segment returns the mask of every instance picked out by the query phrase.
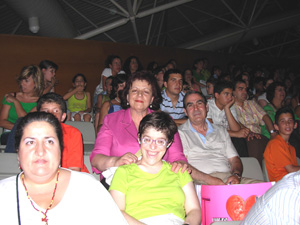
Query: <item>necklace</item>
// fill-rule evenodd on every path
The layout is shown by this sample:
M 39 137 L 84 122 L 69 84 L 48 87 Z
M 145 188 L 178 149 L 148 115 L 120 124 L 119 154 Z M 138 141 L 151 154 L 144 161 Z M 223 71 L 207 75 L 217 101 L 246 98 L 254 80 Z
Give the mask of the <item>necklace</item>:
M 119 103 L 121 103 L 121 102 L 116 96 L 115 100 Z
M 52 207 L 53 204 L 56 191 L 59 177 L 60 170 L 58 168 L 57 175 L 57 176 L 54 190 L 52 198 L 50 204 L 46 210 L 47 211 L 43 212 L 42 211 L 37 209 L 34 205 L 33 202 L 30 197 L 28 193 L 27 187 L 26 187 L 24 179 L 24 172 L 21 176 L 21 179 L 26 192 L 26 194 L 31 203 L 31 204 L 35 210 L 42 213 L 44 217 L 42 218 L 42 222 L 45 222 L 46 225 L 48 225 L 48 221 L 47 214 L 48 210 Z

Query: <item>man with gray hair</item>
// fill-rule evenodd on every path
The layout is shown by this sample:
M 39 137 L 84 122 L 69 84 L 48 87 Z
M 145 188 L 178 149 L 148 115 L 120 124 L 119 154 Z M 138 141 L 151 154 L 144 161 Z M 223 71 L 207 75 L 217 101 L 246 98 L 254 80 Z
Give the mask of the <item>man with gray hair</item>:
M 259 181 L 247 178 L 242 178 L 243 166 L 238 154 L 231 140 L 226 128 L 210 123 L 206 118 L 208 110 L 208 105 L 205 97 L 200 92 L 194 91 L 189 91 L 185 96 L 183 101 L 185 113 L 188 117 L 188 119 L 184 124 L 179 127 L 179 133 L 182 141 L 184 152 L 189 164 L 189 167 L 192 171 L 191 175 L 196 183 L 203 184 L 223 185 L 228 184 L 251 183 L 255 183 Z

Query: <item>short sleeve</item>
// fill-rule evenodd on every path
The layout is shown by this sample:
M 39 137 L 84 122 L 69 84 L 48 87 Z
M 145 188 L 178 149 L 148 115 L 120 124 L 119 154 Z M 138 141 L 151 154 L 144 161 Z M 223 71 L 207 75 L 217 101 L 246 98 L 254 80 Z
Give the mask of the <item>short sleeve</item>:
M 116 190 L 121 192 L 126 195 L 127 190 L 128 188 L 128 184 L 126 180 L 127 176 L 128 178 L 126 166 L 120 166 L 116 171 L 115 173 L 109 189 L 110 190 Z
M 192 179 L 189 173 L 186 171 L 183 173 L 180 171 L 178 173 L 180 177 L 180 181 L 181 187 L 183 187 L 187 184 L 192 181 Z

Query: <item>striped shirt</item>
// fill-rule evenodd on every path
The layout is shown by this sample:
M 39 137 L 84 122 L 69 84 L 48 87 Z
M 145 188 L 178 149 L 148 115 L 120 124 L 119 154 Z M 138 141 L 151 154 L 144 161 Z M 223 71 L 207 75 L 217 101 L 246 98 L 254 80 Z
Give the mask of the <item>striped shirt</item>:
M 246 217 L 242 222 L 241 225 L 293 225 L 300 224 L 300 171 L 288 174 L 283 179 L 278 182 L 271 188 L 261 197 L 257 201 L 252 207 L 248 213 Z
M 234 106 L 236 110 L 238 117 L 239 122 L 249 129 L 253 132 L 256 133 L 261 134 L 261 129 L 260 125 L 265 125 L 265 124 L 262 118 L 263 118 L 266 113 L 254 100 L 245 100 L 242 107 L 238 105 L 235 102 Z
M 167 90 L 163 90 L 162 93 L 162 102 L 160 105 L 161 112 L 162 111 L 166 112 L 174 119 L 181 119 L 185 118 L 184 108 L 183 103 L 184 93 L 182 92 L 179 93 L 179 96 L 178 101 L 175 108 L 173 108 L 173 105 L 171 99 L 167 96 L 166 91 Z

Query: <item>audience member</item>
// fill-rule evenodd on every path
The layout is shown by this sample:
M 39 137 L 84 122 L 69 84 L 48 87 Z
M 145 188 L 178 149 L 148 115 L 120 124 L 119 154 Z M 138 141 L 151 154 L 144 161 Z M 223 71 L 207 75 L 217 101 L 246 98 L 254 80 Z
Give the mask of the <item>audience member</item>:
M 212 72 L 212 76 L 209 78 L 219 79 L 219 78 L 221 75 L 222 71 L 220 67 L 218 66 L 213 66 Z
M 108 114 L 115 112 L 116 112 L 122 109 L 121 105 L 121 101 L 120 98 L 121 92 L 124 88 L 126 84 L 127 76 L 128 75 L 123 74 L 119 74 L 115 77 L 113 77 L 112 88 L 112 90 L 109 97 L 110 99 L 111 100 L 104 102 L 100 112 L 99 121 L 97 125 L 95 122 L 96 133 L 98 133 L 98 132 L 101 127 L 103 123 L 104 117 Z
M 62 130 L 63 134 L 63 149 L 62 153 L 61 166 L 75 171 L 90 173 L 84 164 L 83 153 L 83 145 L 81 132 L 76 128 L 72 126 L 63 123 L 66 118 L 67 107 L 63 97 L 55 93 L 47 93 L 39 98 L 37 102 L 37 112 L 45 112 L 53 114 L 61 123 Z
M 53 114 L 41 112 L 34 112 L 27 115 L 22 119 L 18 126 L 16 134 L 16 142 L 15 146 L 17 150 L 19 163 L 22 172 L 16 176 L 11 177 L 0 181 L 0 209 L 2 212 L 0 219 L 0 224 L 55 224 L 59 225 L 68 224 L 95 224 L 99 223 L 99 211 L 102 213 L 101 218 L 101 222 L 107 224 L 127 224 L 119 209 L 111 197 L 99 182 L 89 175 L 84 173 L 80 173 L 59 167 L 61 159 L 61 153 L 63 146 L 63 132 L 59 122 Z
M 44 78 L 44 89 L 43 94 L 50 92 L 55 92 L 55 87 L 58 83 L 58 81 L 56 78 L 56 72 L 58 69 L 58 65 L 53 62 L 49 60 L 44 60 L 40 62 L 39 66 L 43 74 Z
M 1 136 L 1 144 L 6 145 L 10 130 L 13 128 L 14 124 L 19 117 L 23 117 L 29 112 L 36 111 L 36 102 L 41 94 L 43 93 L 44 83 L 43 76 L 39 67 L 34 65 L 33 65 L 22 68 L 20 75 L 17 78 L 17 80 L 20 90 L 19 92 L 6 93 L 2 101 L 2 104 L 0 112 L 0 127 L 4 127 L 4 132 Z
M 261 196 L 251 208 L 244 219 L 241 223 L 241 225 L 272 225 L 276 224 L 287 225 L 295 225 L 299 224 L 300 218 L 300 195 L 299 191 L 300 187 L 300 171 L 286 175 L 282 180 L 281 180 L 272 187 L 262 196 Z
M 191 91 L 184 96 L 184 101 L 185 112 L 189 119 L 184 124 L 179 127 L 179 133 L 182 141 L 184 152 L 187 158 L 189 165 L 192 171 L 191 175 L 195 183 L 213 185 L 217 185 L 234 184 L 260 182 L 255 180 L 246 178 L 242 178 L 243 166 L 238 154 L 232 143 L 228 133 L 224 127 L 213 124 L 210 123 L 206 118 L 208 107 L 206 99 L 202 93 Z
M 185 121 L 185 117 L 183 105 L 183 100 L 184 94 L 182 91 L 183 80 L 182 73 L 178 70 L 172 69 L 165 72 L 164 77 L 164 82 L 165 90 L 162 91 L 162 102 L 160 106 L 161 111 L 168 112 L 172 118 L 176 120 L 176 123 L 181 123 Z
M 79 73 L 74 76 L 72 80 L 73 86 L 73 88 L 71 89 L 63 96 L 64 100 L 68 100 L 68 108 L 69 112 L 67 116 L 67 120 L 77 121 L 81 121 L 90 122 L 92 118 L 91 115 L 92 108 L 91 103 L 91 97 L 90 93 L 85 91 L 87 83 L 86 77 L 82 74 Z
M 234 108 L 235 106 L 237 113 L 239 122 L 245 127 L 251 131 L 248 135 L 248 139 L 247 143 L 248 149 L 248 153 L 250 157 L 255 157 L 259 162 L 261 166 L 262 164 L 263 154 L 268 141 L 268 138 L 262 135 L 260 125 L 265 125 L 270 133 L 273 139 L 276 135 L 276 131 L 270 118 L 266 112 L 253 100 L 247 100 L 247 89 L 245 81 L 241 80 L 237 80 L 234 84 L 234 89 L 233 93 L 235 98 Z
M 185 69 L 183 73 L 183 81 L 187 83 L 187 84 L 190 88 L 190 89 L 201 92 L 201 89 L 199 85 L 195 82 L 194 81 L 192 73 L 192 70 L 190 69 Z
M 238 119 L 236 110 L 234 106 L 233 107 L 234 101 L 234 97 L 232 96 L 233 88 L 233 83 L 226 81 L 218 81 L 214 88 L 214 96 L 215 98 L 208 100 L 208 105 L 209 109 L 207 114 L 207 118 L 210 122 L 223 127 L 227 130 L 232 141 L 239 154 L 239 156 L 243 157 L 247 157 L 248 155 L 247 147 L 245 138 L 249 135 L 249 128 L 241 128 L 240 124 L 238 123 Z
M 157 70 L 158 65 L 159 66 L 157 62 L 155 61 L 151 61 L 147 66 L 147 70 L 153 72 L 156 68 Z
M 218 80 L 212 77 L 208 79 L 206 83 L 206 88 L 207 94 L 206 98 L 209 99 L 215 98 L 214 97 L 214 87 Z
M 130 75 L 138 71 L 144 70 L 143 69 L 143 67 L 138 57 L 136 56 L 132 56 L 128 57 L 125 61 L 123 65 L 123 69 L 126 74 L 129 75 Z
M 162 89 L 163 91 L 164 85 L 164 75 L 163 68 L 160 66 L 156 68 L 153 72 L 153 74 L 157 81 L 158 85 L 161 91 Z
M 90 158 L 93 169 L 94 172 L 99 173 L 111 167 L 117 167 L 126 164 L 136 163 L 138 159 L 134 154 L 136 153 L 139 147 L 137 141 L 137 130 L 143 117 L 152 112 L 151 108 L 155 110 L 159 109 L 159 105 L 161 102 L 161 93 L 156 81 L 152 74 L 148 72 L 142 71 L 130 76 L 122 93 L 121 100 L 121 106 L 125 109 L 108 115 L 104 119 L 103 124 L 97 136 L 94 148 L 91 154 Z M 169 149 L 164 156 L 164 160 L 171 162 L 177 161 L 186 162 L 186 158 L 184 156 L 180 139 L 178 134 L 176 134 L 173 142 Z
M 275 82 L 271 84 L 270 85 L 266 91 L 267 93 L 267 98 L 270 103 L 265 106 L 264 109 L 271 119 L 274 124 L 275 121 L 275 115 L 277 110 L 284 106 L 285 100 L 285 95 L 286 97 L 284 85 L 282 82 Z M 289 143 L 296 149 L 296 153 L 300 158 L 300 136 L 297 132 L 296 130 L 293 130 L 291 134 L 289 139 Z M 265 127 L 266 126 L 262 127 L 262 132 L 266 137 L 270 138 L 270 136 Z M 299 124 L 300 120 L 295 114 L 294 114 L 295 119 Z
M 269 102 L 266 97 L 266 90 L 270 84 L 274 82 L 272 78 L 267 78 L 269 79 L 265 79 L 263 83 L 264 87 L 264 93 L 260 95 L 257 99 L 259 104 L 262 108 L 269 103 Z
M 283 107 L 276 112 L 275 118 L 275 122 L 274 127 L 279 133 L 274 139 L 270 140 L 265 150 L 264 156 L 266 167 L 268 172 L 269 180 L 278 182 L 284 176 L 289 173 L 298 171 L 300 168 L 297 163 L 296 153 L 295 149 L 289 142 L 290 137 L 294 129 L 296 129 L 297 125 L 295 121 L 294 114 L 293 110 L 289 107 Z
M 93 104 L 95 104 L 97 97 L 102 91 L 106 91 L 105 88 L 105 81 L 107 78 L 107 77 L 111 76 L 115 77 L 118 73 L 126 73 L 123 71 L 121 71 L 122 66 L 121 63 L 121 59 L 119 56 L 115 55 L 109 55 L 105 61 L 105 65 L 106 67 L 103 71 L 101 75 L 100 82 L 101 83 L 97 86 L 95 91 Z
M 161 112 L 154 112 L 145 116 L 141 121 L 139 127 L 138 140 L 142 157 L 135 163 L 119 167 L 116 172 L 109 190 L 112 196 L 129 224 L 176 224 L 180 225 L 185 224 L 201 224 L 201 211 L 199 202 L 192 179 L 187 171 L 175 173 L 171 171 L 171 165 L 164 161 L 162 159 L 167 150 L 174 140 L 174 136 L 177 132 L 177 127 L 175 123 L 167 113 Z
M 109 96 L 112 90 L 112 83 L 113 77 L 111 76 L 107 78 L 105 82 L 105 89 L 107 90 L 102 92 L 98 95 L 96 105 L 94 107 L 94 115 L 95 113 L 94 120 L 95 130 L 97 130 L 97 126 L 99 122 L 100 112 L 102 106 L 104 102 L 111 100 Z

